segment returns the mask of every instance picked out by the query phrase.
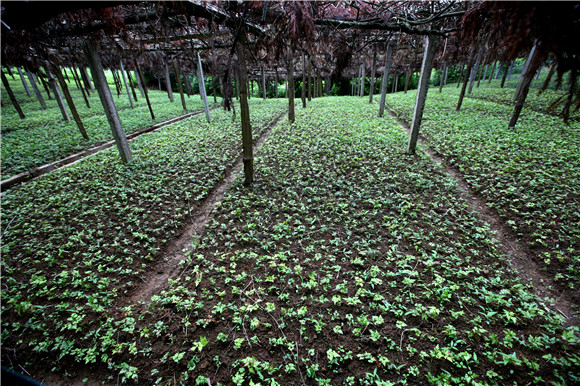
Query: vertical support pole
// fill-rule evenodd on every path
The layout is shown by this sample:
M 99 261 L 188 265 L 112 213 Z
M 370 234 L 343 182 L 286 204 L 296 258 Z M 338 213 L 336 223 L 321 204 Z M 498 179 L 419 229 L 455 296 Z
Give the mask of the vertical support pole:
M 497 64 L 497 61 L 494 61 L 490 72 L 488 80 L 488 84 L 490 84 L 493 77 L 494 72 Z
M 30 97 L 32 96 L 21 68 L 19 67 L 17 67 L 18 72 L 22 83 L 25 90 L 29 98 Z
M 383 116 L 385 108 L 386 96 L 388 84 L 388 80 L 390 68 L 391 60 L 392 48 L 389 41 L 387 45 L 385 57 L 385 67 L 383 75 L 381 91 L 381 94 L 379 110 L 379 117 Z
M 469 84 L 468 93 L 471 93 L 474 85 L 477 73 L 478 73 L 481 59 L 481 57 L 478 53 L 477 59 L 475 64 L 475 68 L 474 66 L 471 71 L 470 80 Z
M 205 86 L 204 77 L 201 59 L 198 51 L 197 55 L 198 61 L 198 66 L 199 86 L 201 95 L 203 100 L 205 113 L 208 123 L 210 122 L 210 116 Z M 245 62 L 244 65 L 245 67 Z
M 312 73 L 311 75 L 312 68 L 311 59 L 309 55 L 308 58 L 308 87 L 307 91 L 308 101 L 310 102 L 312 98 Z
M 410 154 L 415 154 L 417 140 L 418 140 L 419 131 L 423 113 L 428 90 L 432 67 L 435 49 L 437 42 L 437 36 L 427 36 L 425 39 L 425 49 L 417 94 L 410 131 L 410 135 L 407 149 Z
M 193 94 L 192 87 L 190 81 L 190 76 L 187 72 L 184 76 L 185 85 L 186 87 L 186 93 L 188 97 Z
M 146 84 L 142 73 L 139 65 L 136 59 L 135 60 L 135 66 L 138 74 L 138 78 L 142 87 L 145 97 L 150 113 L 151 117 L 153 120 L 155 119 L 154 112 L 153 112 L 149 97 L 148 96 L 148 92 Z
M 526 72 L 521 75 L 522 82 L 521 84 L 521 88 L 508 128 L 513 130 L 514 129 L 524 105 L 531 83 L 536 72 L 540 66 L 544 59 L 544 54 L 538 50 L 534 47 L 528 59 L 528 64 L 526 67 Z
M 512 61 L 510 66 L 509 69 L 508 75 L 507 77 L 507 81 L 510 81 L 511 79 L 511 77 L 513 69 L 515 63 L 515 59 L 514 61 Z
M 134 105 L 133 98 L 132 100 L 130 89 L 127 80 L 125 70 L 124 71 L 124 66 L 122 61 L 120 61 L 120 67 L 121 75 L 123 80 L 130 105 L 132 109 L 135 107 Z
M 405 95 L 408 91 L 408 87 L 411 74 L 410 67 L 409 65 L 409 67 L 406 71 L 406 76 L 404 90 Z
M 32 86 L 34 92 L 42 108 L 46 110 L 47 108 L 46 104 L 38 87 L 36 83 L 36 78 L 33 73 L 32 74 L 29 70 L 25 70 Z
M 168 96 L 171 102 L 175 101 L 174 100 L 173 95 L 172 88 L 169 71 L 169 67 L 167 63 L 165 63 L 165 75 L 167 90 Z
M 110 126 L 121 158 L 123 163 L 130 163 L 132 160 L 132 154 L 124 131 L 111 93 L 107 83 L 106 78 L 100 57 L 90 40 L 86 40 L 84 49 L 98 93 Z
M 374 88 L 376 72 L 376 68 L 377 54 L 375 50 L 373 53 L 373 58 L 371 74 L 370 86 L 369 99 L 369 104 L 372 104 L 373 100 L 374 92 Z
M 175 72 L 176 74 L 176 79 L 178 86 L 179 91 L 183 110 L 187 110 L 185 99 L 182 85 L 179 64 L 176 58 L 173 62 Z
M 68 122 L 69 120 L 70 122 L 70 117 L 66 108 L 56 81 L 52 73 L 47 69 L 47 74 L 49 78 L 49 82 L 55 96 L 58 105 L 64 120 Z
M 469 75 L 471 70 L 473 66 L 473 57 L 471 57 L 468 61 L 464 76 L 463 83 L 460 93 L 457 106 L 455 111 L 460 111 L 461 106 L 463 101 L 469 80 Z
M 267 99 L 266 92 L 266 84 L 265 69 L 263 63 L 261 66 L 261 73 L 262 83 L 261 87 L 262 91 L 262 96 L 265 101 Z
M 236 49 L 238 58 L 239 66 L 240 103 L 240 110 L 242 129 L 243 160 L 245 181 L 243 183 L 247 185 L 253 183 L 254 178 L 253 167 L 252 129 L 250 122 L 249 107 L 247 95 L 248 91 L 247 85 L 248 83 L 248 79 L 246 65 L 246 56 L 245 51 L 246 41 L 245 32 L 243 29 L 240 33 L 240 37 Z M 201 61 L 198 53 L 199 66 L 201 70 Z
M 441 80 L 440 78 L 439 93 L 443 92 L 442 91 L 442 88 L 444 84 L 444 81 L 447 69 L 447 62 L 444 62 L 443 68 L 442 71 Z
M 288 83 L 287 92 L 288 90 L 289 107 L 288 118 L 290 122 L 295 123 L 295 108 L 294 99 L 295 95 L 294 84 L 294 73 L 293 54 L 291 45 L 288 45 L 288 63 L 287 74 L 288 78 L 287 83 Z M 303 90 L 303 105 L 305 106 L 304 97 L 305 93 L 304 88 L 304 82 L 302 86 Z M 303 67 L 303 82 L 305 78 L 304 71 L 305 69 Z M 304 52 L 303 54 L 303 64 L 304 62 Z
M 94 86 L 91 81 L 89 77 L 89 75 L 87 71 L 87 67 L 83 66 L 82 68 L 81 66 L 81 79 L 82 79 L 85 86 L 85 89 L 90 90 L 94 92 L 95 90 Z
M 302 53 L 302 82 L 301 93 L 301 97 L 303 108 L 306 108 L 306 60 L 306 56 L 304 50 Z
M 72 69 L 73 76 L 77 79 L 79 88 L 80 89 L 87 108 L 90 108 L 90 104 L 87 96 L 88 92 L 83 86 L 81 79 L 78 74 L 76 66 L 73 66 Z
M 461 85 L 461 80 L 463 79 L 463 75 L 465 64 L 461 64 L 460 66 L 460 70 L 457 84 L 456 88 L 459 88 L 460 83 Z
M 26 117 L 21 108 L 9 84 L 8 80 L 5 75 L 3 71 L 0 71 L 1 75 L 1 79 L 4 86 L 9 95 L 9 97 L 13 105 L 17 111 L 21 119 L 25 119 Z
M 360 90 L 360 94 L 359 94 L 362 98 L 364 95 L 365 84 L 366 76 L 366 72 L 364 59 L 361 65 L 361 75 Z

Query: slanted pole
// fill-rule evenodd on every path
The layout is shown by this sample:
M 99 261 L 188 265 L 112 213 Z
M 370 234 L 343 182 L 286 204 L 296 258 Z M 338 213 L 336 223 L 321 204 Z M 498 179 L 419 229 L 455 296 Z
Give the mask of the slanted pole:
M 510 67 L 509 66 L 509 71 L 507 77 L 507 81 L 510 81 L 511 79 L 513 68 L 515 63 L 515 59 L 513 62 L 512 60 Z
M 198 51 L 197 55 L 198 59 L 198 66 L 199 86 L 201 95 L 203 100 L 205 113 L 208 123 L 210 122 L 210 116 L 206 93 L 204 77 L 201 59 Z M 245 67 L 245 62 L 244 65 Z
M 126 74 L 124 68 L 123 62 L 121 60 L 120 63 L 120 69 L 122 77 L 125 87 L 129 102 L 132 109 L 135 107 L 134 104 L 131 94 L 131 92 L 127 81 Z
M 437 37 L 435 36 L 427 36 L 425 39 L 425 49 L 417 94 L 410 131 L 410 135 L 407 149 L 410 154 L 415 154 L 416 146 L 421 122 L 426 99 L 430 80 Z
M 470 72 L 473 66 L 473 62 L 472 58 L 468 60 L 467 67 L 466 66 L 465 70 L 462 88 L 459 96 L 458 103 L 456 109 L 456 111 L 460 111 L 461 106 L 463 101 L 469 80 Z
M 22 83 L 25 90 L 28 96 L 29 97 L 33 96 L 32 95 L 27 84 L 26 80 L 20 67 L 17 67 L 18 72 Z
M 134 72 L 137 85 L 141 95 L 144 99 L 145 95 L 145 94 L 142 83 L 141 82 L 140 76 L 139 76 L 137 68 L 135 68 Z
M 524 63 L 516 89 L 516 91 L 513 98 L 514 101 L 517 101 L 522 90 L 524 79 L 524 74 L 526 73 L 532 59 L 535 53 L 537 45 L 537 40 L 536 40 L 525 62 Z
M 468 89 L 468 93 L 471 93 L 474 85 L 477 74 L 479 70 L 480 61 L 481 61 L 480 55 L 478 55 L 477 58 L 475 65 L 475 67 L 471 69 L 470 81 Z
M 3 71 L 0 71 L 1 75 L 1 79 L 4 86 L 9 95 L 9 97 L 13 106 L 14 106 L 18 113 L 21 119 L 25 119 L 26 117 L 21 108 L 9 84 L 8 80 L 5 75 Z
M 406 94 L 408 90 L 408 87 L 411 74 L 410 73 L 410 66 L 406 71 L 406 77 L 404 89 L 404 93 Z
M 94 92 L 95 90 L 94 86 L 91 81 L 88 74 L 87 67 L 83 66 L 82 68 L 81 66 L 81 79 L 82 79 L 86 89 Z
M 237 43 L 236 49 L 238 58 L 239 68 L 240 103 L 240 110 L 242 130 L 243 162 L 245 179 L 244 184 L 248 185 L 254 182 L 253 163 L 252 130 L 250 122 L 249 108 L 247 95 L 248 93 L 248 78 L 246 66 L 246 55 L 245 51 L 246 41 L 245 32 L 243 29 L 240 33 L 240 37 Z M 201 70 L 201 61 L 198 54 L 199 66 Z
M 178 89 L 179 89 L 182 106 L 183 110 L 187 110 L 184 93 L 183 90 L 181 79 L 181 75 L 179 65 L 177 59 L 174 59 L 173 63 L 175 72 L 176 74 L 176 78 L 178 85 Z
M 494 72 L 497 64 L 497 61 L 494 61 L 490 72 L 488 80 L 488 84 L 490 84 L 493 77 Z
M 115 105 L 113 97 L 107 83 L 105 74 L 100 57 L 90 40 L 86 40 L 84 49 L 98 93 L 101 101 L 121 158 L 123 163 L 128 163 L 132 162 L 132 154 Z
M 28 70 L 26 70 L 26 72 L 32 86 L 34 92 L 42 108 L 43 109 L 47 109 L 47 107 L 43 97 L 38 87 L 36 82 L 36 78 L 34 74 Z
M 371 73 L 370 87 L 369 94 L 369 104 L 372 104 L 373 100 L 374 92 L 374 88 L 376 72 L 376 68 L 377 54 L 375 50 L 373 53 L 373 59 Z
M 87 95 L 89 91 L 84 89 L 80 76 L 78 75 L 76 66 L 73 66 L 72 69 L 73 77 L 78 80 L 78 84 L 79 88 L 80 89 L 87 108 L 90 108 L 90 104 Z
M 138 74 L 138 78 L 142 87 L 142 90 L 144 94 L 150 113 L 152 119 L 154 120 L 155 118 L 150 101 L 149 97 L 148 96 L 148 92 L 146 84 L 142 73 L 139 64 L 135 58 L 135 66 Z
M 266 82 L 265 69 L 264 65 L 262 64 L 261 68 L 262 78 L 262 89 L 263 99 L 266 100 L 267 98 Z
M 287 84 L 287 90 L 289 103 L 289 107 L 288 118 L 290 122 L 295 123 L 295 105 L 294 101 L 295 93 L 294 86 L 294 73 L 293 54 L 291 44 L 288 47 L 287 60 L 288 58 L 287 77 L 288 77 Z M 303 105 L 305 108 L 305 97 L 304 82 L 302 86 L 303 92 L 302 90 Z M 305 78 L 304 71 L 304 66 L 303 69 L 303 83 Z M 303 64 L 304 62 L 304 53 L 303 55 Z
M 79 115 L 73 100 L 71 96 L 66 82 L 59 67 L 56 65 L 54 65 L 54 71 L 57 77 L 59 83 L 68 105 L 71 112 L 79 130 L 84 139 L 88 140 L 89 138 L 83 123 Z
M 165 63 L 165 77 L 167 89 L 168 96 L 171 102 L 175 101 L 174 100 L 173 95 L 172 88 L 169 71 L 169 67 L 167 63 Z
M 508 66 L 507 61 L 504 65 L 504 70 L 500 84 L 500 88 L 504 88 L 506 80 L 508 76 Z
M 70 117 L 67 110 L 65 105 L 61 94 L 56 81 L 52 73 L 47 69 L 47 74 L 49 78 L 49 82 L 53 91 L 56 100 L 64 120 L 68 122 L 69 120 L 70 122 Z
M 440 80 L 439 93 L 443 92 L 442 91 L 442 88 L 444 84 L 444 81 L 447 69 L 447 62 L 445 62 L 443 66 L 442 73 Z
M 531 83 L 536 72 L 545 58 L 545 54 L 544 54 L 534 47 L 528 60 L 528 64 L 526 67 L 526 72 L 521 75 L 522 82 L 521 84 L 521 88 L 508 128 L 513 130 L 517 123 L 519 117 L 524 105 Z
M 388 80 L 390 68 L 391 60 L 392 48 L 389 41 L 387 47 L 385 57 L 385 67 L 383 75 L 381 92 L 381 96 L 379 110 L 379 117 L 383 116 L 385 108 L 386 96 L 388 84 Z

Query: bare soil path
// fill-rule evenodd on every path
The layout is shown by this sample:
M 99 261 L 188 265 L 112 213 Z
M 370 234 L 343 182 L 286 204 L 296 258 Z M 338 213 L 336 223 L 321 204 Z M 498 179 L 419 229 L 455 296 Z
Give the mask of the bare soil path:
M 542 271 L 540 266 L 533 259 L 533 254 L 528 245 L 518 241 L 516 235 L 496 211 L 488 206 L 484 198 L 474 192 L 458 169 L 446 163 L 444 157 L 428 147 L 427 140 L 420 135 L 419 142 L 423 146 L 424 150 L 431 158 L 436 163 L 458 182 L 459 191 L 471 210 L 482 220 L 490 225 L 491 229 L 500 248 L 509 258 L 511 267 L 519 274 L 522 283 L 526 284 L 531 282 L 538 297 L 544 301 L 544 307 L 550 309 L 564 317 L 566 326 L 574 325 L 580 327 L 580 314 L 576 313 L 577 305 L 571 299 L 568 292 L 563 290 L 559 293 L 552 289 L 553 279 L 550 275 Z M 410 128 L 409 123 L 399 118 L 393 111 L 389 111 L 390 115 L 398 121 L 408 132 Z M 547 299 L 554 299 L 548 302 Z
M 241 154 L 233 166 L 227 170 L 223 179 L 212 189 L 199 207 L 191 212 L 191 221 L 183 230 L 180 236 L 169 242 L 165 249 L 164 256 L 160 257 L 155 265 L 151 267 L 142 283 L 136 286 L 127 298 L 128 304 L 145 303 L 149 302 L 152 296 L 166 288 L 169 279 L 175 279 L 182 274 L 179 264 L 193 248 L 192 238 L 201 236 L 210 217 L 211 212 L 222 199 L 229 188 L 239 174 L 243 166 Z M 261 146 L 269 136 L 274 127 L 278 125 L 284 114 L 282 114 L 274 120 L 263 134 L 254 142 L 253 149 L 255 155 Z

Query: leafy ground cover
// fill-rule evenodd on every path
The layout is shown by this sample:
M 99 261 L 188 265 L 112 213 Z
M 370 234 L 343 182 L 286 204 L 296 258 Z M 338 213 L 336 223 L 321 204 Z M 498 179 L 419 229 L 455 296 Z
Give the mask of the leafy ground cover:
M 569 292 L 577 305 L 580 301 L 578 290 L 580 283 L 580 168 L 580 124 L 573 120 L 568 127 L 561 119 L 541 113 L 525 110 L 514 132 L 507 129 L 513 107 L 480 99 L 466 98 L 460 112 L 455 111 L 458 96 L 444 88 L 442 93 L 430 92 L 427 102 L 421 132 L 428 139 L 427 144 L 461 172 L 467 181 L 507 223 L 522 241 L 529 245 L 533 253 L 532 257 L 553 276 L 556 289 Z M 403 119 L 411 121 L 415 92 L 388 96 L 387 102 L 392 110 Z
M 545 70 L 540 77 L 532 82 L 524 107 L 528 110 L 553 116 L 558 117 L 562 111 L 565 101 L 565 96 L 562 89 L 556 89 L 554 85 L 554 79 L 548 88 L 540 93 L 540 90 L 547 76 Z M 479 87 L 474 86 L 471 93 L 465 94 L 469 97 L 502 104 L 511 108 L 515 104 L 513 99 L 518 82 L 519 76 L 515 76 L 508 82 L 506 82 L 504 88 L 500 88 L 501 80 L 501 75 L 498 80 L 492 80 L 491 84 L 486 81 L 481 81 Z M 453 94 L 458 96 L 462 86 L 450 85 L 444 88 L 447 94 Z M 570 119 L 576 121 L 580 120 L 580 110 L 575 110 L 572 106 Z M 564 80 L 568 77 L 564 75 Z
M 129 165 L 122 165 L 115 149 L 107 149 L 66 168 L 53 172 L 2 194 L 2 343 L 3 363 L 19 362 L 32 371 L 25 363 L 37 353 L 49 353 L 57 366 L 63 358 L 71 357 L 79 363 L 106 362 L 116 354 L 128 348 L 128 343 L 117 340 L 117 335 L 129 322 L 115 304 L 116 299 L 124 294 L 156 258 L 162 256 L 164 246 L 190 220 L 189 214 L 205 197 L 241 153 L 240 121 L 232 122 L 231 114 L 215 109 L 212 123 L 208 124 L 202 114 L 137 138 L 131 145 L 135 161 Z M 282 100 L 266 103 L 256 100 L 251 103 L 254 134 L 259 136 L 274 119 L 281 114 L 285 106 Z M 40 360 L 32 366 L 41 366 L 47 363 Z
M 71 122 L 64 121 L 55 99 L 48 100 L 43 90 L 43 96 L 47 105 L 47 110 L 42 109 L 34 94 L 28 97 L 18 76 L 14 80 L 8 77 L 11 86 L 26 116 L 24 120 L 20 119 L 14 108 L 10 104 L 2 107 L 2 179 L 62 158 L 66 156 L 90 147 L 113 139 L 112 134 L 97 93 L 91 92 L 89 98 L 90 108 L 86 107 L 81 93 L 71 80 L 68 84 L 77 109 L 89 136 L 90 140 L 84 140 L 71 116 Z M 120 95 L 116 93 L 114 85 L 110 85 L 123 127 L 128 134 L 135 131 L 186 113 L 182 107 L 179 94 L 174 95 L 174 103 L 169 102 L 166 91 L 148 90 L 156 120 L 152 120 L 145 99 L 136 90 L 138 99 L 132 109 L 124 89 Z M 187 112 L 203 110 L 203 104 L 198 94 L 186 99 Z M 213 106 L 213 98 L 209 97 L 208 102 Z

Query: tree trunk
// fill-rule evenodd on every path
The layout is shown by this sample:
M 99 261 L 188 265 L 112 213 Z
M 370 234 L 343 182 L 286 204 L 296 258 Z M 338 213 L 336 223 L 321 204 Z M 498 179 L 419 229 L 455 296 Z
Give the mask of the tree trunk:
M 377 54 L 375 50 L 373 53 L 373 59 L 371 73 L 370 85 L 369 96 L 369 104 L 372 104 L 373 100 L 374 92 L 374 88 L 376 72 L 376 66 Z
M 246 41 L 245 32 L 243 29 L 240 33 L 240 37 L 236 49 L 238 58 L 239 68 L 240 100 L 240 110 L 242 130 L 243 160 L 245 181 L 243 182 L 247 185 L 254 182 L 253 164 L 252 130 L 250 122 L 249 105 L 248 106 L 247 89 L 248 79 L 246 67 L 246 55 L 245 51 Z
M 53 91 L 56 100 L 64 120 L 68 122 L 69 120 L 70 122 L 70 117 L 67 110 L 65 105 L 61 94 L 56 81 L 52 73 L 47 69 L 47 74 L 49 77 L 49 82 Z
M 184 80 L 186 88 L 186 93 L 188 97 L 193 94 L 191 85 L 190 80 L 190 76 L 187 72 L 184 76 Z
M 179 64 L 176 58 L 173 61 L 174 68 L 176 75 L 176 80 L 178 85 L 178 89 L 179 91 L 182 104 L 183 111 L 187 110 L 185 99 L 185 97 L 183 91 L 181 76 Z
M 463 83 L 461 91 L 459 96 L 458 103 L 456 109 L 456 111 L 460 111 L 461 106 L 464 98 L 467 86 L 469 80 L 469 76 L 472 69 L 473 63 L 473 57 L 471 57 L 468 62 L 465 71 Z
M 123 80 L 130 105 L 133 110 L 135 108 L 134 103 L 131 94 L 130 89 L 128 85 L 126 75 L 122 61 L 120 61 L 120 69 L 121 75 Z
M 500 61 L 499 64 L 497 67 L 495 75 L 494 80 L 498 80 L 497 79 L 499 75 L 499 71 L 500 73 L 502 63 Z
M 442 88 L 444 83 L 444 79 L 447 68 L 447 62 L 444 62 L 443 68 L 442 70 L 442 74 L 440 80 L 439 93 L 443 92 L 442 91 Z
M 445 85 L 447 84 L 448 74 L 449 67 L 446 61 L 445 63 L 445 70 L 443 80 L 443 84 Z
M 479 71 L 479 75 L 476 87 L 477 89 L 479 86 L 483 75 L 483 71 Z M 487 65 L 485 68 L 485 72 L 487 72 Z
M 198 68 L 199 86 L 201 95 L 203 100 L 205 113 L 208 123 L 210 123 L 210 117 L 209 108 L 208 104 L 207 99 L 205 84 L 203 71 L 201 58 L 200 57 L 199 52 L 197 53 L 198 63 Z M 245 63 L 244 61 L 244 65 L 245 67 Z
M 364 59 L 361 65 L 361 73 L 360 92 L 360 96 L 363 97 L 364 95 L 365 88 L 366 72 L 365 64 Z
M 295 106 L 294 99 L 295 95 L 294 84 L 294 73 L 293 54 L 291 44 L 288 47 L 288 62 L 287 75 L 288 79 L 287 81 L 288 85 L 287 89 L 288 93 L 289 107 L 288 118 L 291 123 L 295 123 Z M 304 72 L 305 68 L 303 65 L 303 81 L 302 90 L 303 107 L 307 106 L 305 105 L 305 97 L 304 82 L 305 76 Z M 303 52 L 303 63 L 304 65 L 304 59 L 305 57 Z
M 263 64 L 261 65 L 261 69 L 262 87 L 262 95 L 264 100 L 268 99 L 267 98 L 266 82 L 265 69 Z
M 32 95 L 27 84 L 26 80 L 20 67 L 17 67 L 18 72 L 22 83 L 28 97 L 31 97 Z
M 388 80 L 390 68 L 392 49 L 389 41 L 387 45 L 385 57 L 385 65 L 382 82 L 381 94 L 379 110 L 379 117 L 383 116 L 385 108 L 386 96 L 388 84 Z
M 427 95 L 432 69 L 435 47 L 437 43 L 437 36 L 427 36 L 425 39 L 425 52 L 424 54 L 419 83 L 410 131 L 410 135 L 408 145 L 408 153 L 415 154 L 417 140 L 418 140 L 419 131 Z
M 279 98 L 278 97 L 279 79 L 277 67 L 277 65 L 276 64 L 275 71 L 275 98 Z
M 483 80 L 485 81 L 487 76 L 487 73 L 489 68 L 489 64 L 486 64 L 485 67 L 485 69 L 482 79 Z M 479 88 L 479 84 L 478 82 L 478 86 Z
M 310 102 L 312 98 L 312 73 L 311 75 L 312 70 L 311 59 L 309 55 L 308 58 L 308 90 L 307 88 L 308 101 Z
M 25 70 L 32 86 L 34 92 L 42 108 L 46 110 L 47 108 L 46 104 L 38 87 L 36 83 L 36 78 L 33 73 L 32 74 L 29 70 Z
M 90 40 L 87 40 L 84 48 L 96 87 L 113 134 L 122 162 L 129 163 L 132 161 L 132 154 L 115 105 L 114 101 L 107 83 L 100 57 Z
M 61 72 L 59 67 L 55 65 L 54 70 L 55 73 L 71 112 L 79 130 L 84 139 L 88 140 L 89 138 L 83 123 L 79 115 L 73 100 L 71 96 L 66 82 Z
M 551 66 L 548 74 L 541 89 L 540 88 L 540 93 L 544 91 L 543 90 L 547 89 L 548 86 L 555 71 L 556 67 L 556 63 L 553 63 Z
M 173 95 L 171 82 L 170 78 L 169 67 L 167 63 L 165 63 L 165 77 L 167 90 L 168 96 L 171 102 L 175 101 L 174 100 Z
M 21 108 L 11 88 L 7 78 L 6 77 L 3 71 L 0 71 L 1 75 L 1 79 L 4 86 L 8 94 L 12 104 L 18 112 L 19 116 L 21 119 L 25 119 L 26 117 Z
M 148 90 L 142 73 L 139 65 L 136 59 L 135 60 L 135 66 L 138 74 L 138 78 L 140 83 L 142 87 L 142 90 L 144 94 L 152 120 L 153 119 L 154 121 L 155 117 L 154 112 L 153 112 L 149 97 L 148 96 Z
M 406 72 L 406 78 L 405 82 L 404 93 L 406 94 L 408 90 L 408 88 L 410 77 L 411 76 L 410 69 L 407 69 Z
M 214 102 L 214 104 L 217 104 L 217 100 L 216 85 L 215 67 L 212 64 L 212 90 Z
M 522 83 L 522 87 L 521 91 L 518 96 L 510 122 L 508 128 L 510 129 L 514 129 L 517 123 L 519 117 L 524 105 L 531 83 L 536 72 L 543 61 L 545 56 L 538 50 L 532 49 L 531 55 L 528 60 L 529 62 L 526 68 L 526 72 L 521 75 Z
M 306 108 L 306 84 L 307 86 L 306 79 L 306 58 L 305 51 L 303 51 L 302 54 L 302 82 L 301 93 L 301 97 L 303 108 Z

